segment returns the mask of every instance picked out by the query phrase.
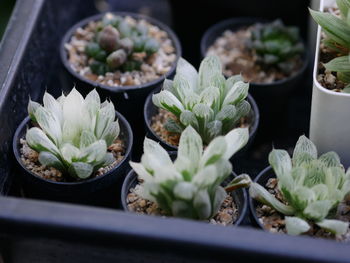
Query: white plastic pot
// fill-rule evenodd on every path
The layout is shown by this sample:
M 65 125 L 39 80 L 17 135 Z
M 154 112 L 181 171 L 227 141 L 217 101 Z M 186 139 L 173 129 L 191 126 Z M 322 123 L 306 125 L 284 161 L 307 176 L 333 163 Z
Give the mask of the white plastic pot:
M 321 28 L 319 25 L 318 29 L 314 68 L 313 75 L 313 89 L 311 113 L 310 128 L 310 138 L 317 146 L 320 154 L 329 151 L 334 151 L 338 153 L 341 159 L 341 161 L 346 168 L 350 166 L 350 94 L 334 92 L 323 87 L 321 85 L 317 80 L 317 76 L 319 59 L 319 52 L 321 33 Z M 336 1 L 334 0 L 321 0 L 320 5 L 320 10 L 323 11 L 324 7 L 331 5 Z

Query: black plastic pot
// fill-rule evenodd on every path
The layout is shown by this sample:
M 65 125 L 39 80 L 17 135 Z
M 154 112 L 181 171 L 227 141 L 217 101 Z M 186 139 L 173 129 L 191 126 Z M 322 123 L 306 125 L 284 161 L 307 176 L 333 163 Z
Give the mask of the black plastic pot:
M 263 225 L 260 221 L 256 213 L 256 208 L 259 203 L 255 200 L 249 195 L 248 196 L 249 201 L 250 217 L 251 221 L 253 225 L 257 227 L 265 230 Z M 258 175 L 254 180 L 254 182 L 260 184 L 261 186 L 265 186 L 269 179 L 272 178 L 276 178 L 276 176 L 271 166 L 269 166 L 262 171 Z
M 30 125 L 30 118 L 26 117 L 17 128 L 13 140 L 13 151 L 20 168 L 19 172 L 21 177 L 24 195 L 28 197 L 50 200 L 103 206 L 117 206 L 119 194 L 124 177 L 130 168 L 128 162 L 130 159 L 133 140 L 133 134 L 129 124 L 125 118 L 120 113 L 116 112 L 116 117 L 118 118 L 120 127 L 120 138 L 124 141 L 126 149 L 124 159 L 115 167 L 103 175 L 85 180 L 74 182 L 57 182 L 40 177 L 27 169 L 21 160 L 20 147 L 20 139 L 25 137 L 25 133 Z
M 249 91 L 252 95 L 258 104 L 261 116 L 261 122 L 257 141 L 258 140 L 274 139 L 283 133 L 287 133 L 287 110 L 290 97 L 294 90 L 296 90 L 302 81 L 309 62 L 309 54 L 306 48 L 303 57 L 303 65 L 296 74 L 287 78 L 267 84 L 263 83 L 250 83 L 250 87 Z M 229 30 L 235 31 L 245 27 L 247 27 L 256 23 L 265 23 L 269 20 L 259 18 L 247 17 L 241 17 L 224 20 L 214 25 L 207 30 L 201 40 L 200 47 L 202 58 L 206 55 L 207 50 L 224 31 Z
M 135 134 L 136 156 L 141 148 L 136 146 L 141 145 L 144 135 L 144 129 L 141 121 L 144 102 L 147 95 L 154 89 L 161 86 L 165 78 L 172 78 L 176 69 L 177 59 L 181 56 L 182 52 L 180 43 L 174 32 L 166 25 L 153 18 L 134 13 L 126 12 L 113 12 L 113 14 L 121 16 L 130 16 L 136 19 L 143 19 L 148 21 L 152 24 L 157 26 L 168 34 L 169 38 L 171 39 L 176 51 L 176 60 L 169 71 L 163 76 L 157 79 L 147 83 L 139 85 L 114 87 L 108 86 L 85 78 L 72 69 L 68 60 L 68 55 L 64 46 L 71 38 L 74 33 L 79 27 L 83 27 L 91 21 L 96 21 L 101 19 L 104 15 L 104 14 L 95 15 L 82 20 L 70 28 L 63 37 L 60 46 L 60 57 L 66 72 L 66 82 L 68 84 L 63 86 L 71 87 L 73 82 L 81 93 L 85 95 L 94 88 L 96 88 L 102 98 L 109 98 L 114 102 L 116 109 L 124 115 L 128 119 Z
M 241 224 L 244 220 L 248 209 L 248 202 L 247 193 L 245 189 L 237 189 L 230 194 L 233 196 L 234 201 L 238 208 L 238 213 L 239 215 L 237 219 L 233 224 L 233 225 L 237 226 Z M 138 182 L 137 178 L 137 174 L 132 170 L 131 170 L 126 177 L 123 184 L 121 194 L 121 203 L 124 210 L 125 211 L 129 211 L 127 205 L 126 199 L 130 189 L 136 186 Z M 232 173 L 232 178 L 237 176 L 233 171 Z
M 159 142 L 162 146 L 164 148 L 169 151 L 177 151 L 178 147 L 170 144 L 161 139 L 154 131 L 151 126 L 152 122 L 152 117 L 158 113 L 158 107 L 155 106 L 152 101 L 152 95 L 159 92 L 159 88 L 150 93 L 146 99 L 144 107 L 144 120 L 146 128 L 146 135 L 150 138 Z M 256 135 L 259 124 L 260 116 L 259 109 L 253 97 L 248 94 L 247 100 L 250 104 L 252 109 L 250 115 L 252 120 L 252 124 L 249 129 L 249 134 L 250 134 L 248 143 L 239 151 L 235 155 L 234 157 L 244 154 L 249 148 L 252 144 Z

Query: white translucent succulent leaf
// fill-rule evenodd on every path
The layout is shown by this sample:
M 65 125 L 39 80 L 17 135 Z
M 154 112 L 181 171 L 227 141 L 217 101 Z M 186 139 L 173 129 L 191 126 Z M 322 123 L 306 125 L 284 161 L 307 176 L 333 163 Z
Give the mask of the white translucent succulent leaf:
M 41 151 L 38 158 L 40 163 L 43 165 L 50 167 L 53 167 L 61 171 L 64 171 L 65 169 L 65 168 L 61 161 L 53 154 L 51 152 Z
M 217 113 L 216 118 L 218 120 L 223 121 L 232 122 L 233 119 L 235 119 L 237 112 L 236 107 L 233 105 L 226 105 Z
M 313 159 L 317 159 L 317 149 L 313 142 L 306 137 L 306 136 L 303 135 L 299 137 L 299 138 L 294 149 L 293 156 L 293 162 L 296 163 L 301 163 L 305 158 L 310 157 Z M 301 161 L 298 160 L 300 159 Z
M 316 222 L 317 225 L 326 230 L 334 234 L 339 235 L 343 235 L 347 232 L 349 227 L 349 223 L 338 220 L 330 219 L 325 219 L 319 222 Z
M 66 97 L 63 92 L 62 92 L 61 96 L 57 98 L 57 101 L 62 107 L 65 100 Z
M 317 221 L 323 220 L 328 214 L 333 205 L 333 202 L 329 200 L 318 200 L 308 204 L 308 206 L 304 209 L 303 214 L 308 218 Z
M 211 216 L 214 216 L 219 210 L 223 202 L 227 196 L 227 194 L 224 188 L 220 186 L 217 186 L 215 190 L 215 194 L 213 199 L 212 208 L 212 212 Z
M 43 103 L 44 107 L 57 117 L 60 122 L 61 127 L 63 124 L 63 113 L 62 106 L 53 96 L 46 92 L 45 91 L 43 98 Z
M 175 90 L 178 97 L 182 103 L 183 104 L 185 104 L 186 97 L 190 94 L 194 92 L 193 91 L 191 87 L 189 82 L 184 77 L 180 75 L 176 75 L 173 82 L 173 86 Z
M 235 75 L 230 77 L 226 80 L 226 85 L 228 89 L 231 89 L 234 85 L 236 83 L 240 81 L 244 82 L 244 80 L 241 74 L 237 74 L 239 75 Z
M 185 79 L 187 80 L 191 87 L 191 89 L 196 90 L 198 85 L 198 73 L 196 69 L 188 62 L 184 59 L 180 57 L 177 63 L 176 74 L 181 76 Z
M 214 165 L 216 167 L 217 175 L 218 179 L 216 183 L 219 184 L 220 184 L 231 174 L 232 170 L 232 165 L 230 161 L 223 158 L 221 158 L 215 162 Z
M 97 139 L 92 131 L 87 130 L 83 130 L 80 137 L 80 143 L 79 148 L 84 148 L 95 142 Z
M 285 215 L 294 215 L 295 211 L 294 211 L 293 207 L 285 205 L 279 201 L 272 195 L 263 187 L 260 185 L 256 183 L 252 182 L 250 185 L 249 192 L 250 196 L 254 199 L 275 209 Z
M 341 162 L 340 164 L 340 159 L 337 153 L 336 153 L 332 151 L 321 155 L 318 160 L 322 162 L 326 167 L 338 167 L 338 168 L 342 167 Z
M 324 184 L 320 184 L 313 186 L 311 189 L 314 193 L 316 199 L 319 200 L 324 200 L 329 198 L 328 191 L 329 191 L 328 187 Z
M 173 192 L 176 198 L 182 199 L 185 200 L 192 200 L 192 199 L 194 195 L 197 190 L 197 187 L 191 183 L 189 182 L 180 182 L 175 185 Z
M 105 141 L 103 140 L 97 140 L 97 141 L 82 149 L 81 148 L 81 152 L 79 155 L 79 159 L 82 159 L 89 163 L 97 163 L 103 160 L 107 151 L 107 146 Z
M 218 103 L 217 102 L 220 98 L 220 92 L 219 88 L 215 87 L 206 87 L 200 94 L 200 102 L 209 106 L 209 107 L 213 107 L 214 103 Z
M 210 198 L 208 193 L 206 189 L 205 189 L 198 191 L 193 200 L 193 205 L 195 209 L 197 212 L 199 218 L 202 219 L 208 219 L 212 214 L 212 207 Z
M 221 121 L 217 120 L 213 120 L 215 121 L 208 122 L 206 126 L 206 135 L 209 139 L 209 141 L 218 136 L 222 134 L 222 129 L 223 125 Z
M 172 161 L 168 153 L 165 149 L 160 146 L 160 144 L 150 139 L 146 138 L 145 138 L 143 146 L 144 154 L 144 156 L 149 156 L 151 157 L 147 159 L 153 158 L 156 159 L 152 162 L 157 166 L 152 168 L 154 169 L 159 166 L 169 166 L 173 165 Z M 147 164 L 142 162 L 142 164 L 146 167 L 150 166 Z
M 153 104 L 160 108 L 162 108 L 168 111 L 169 111 L 177 116 L 179 116 L 185 109 L 184 107 L 177 97 L 170 92 L 166 90 L 164 90 L 157 94 L 154 94 L 152 97 Z
M 283 150 L 278 150 L 274 149 L 270 152 L 269 157 L 269 162 L 271 166 L 272 166 L 277 177 L 279 179 L 283 177 L 290 176 L 292 168 L 292 162 L 290 157 L 287 151 Z
M 136 195 L 137 195 L 145 199 L 156 203 L 156 199 L 154 196 L 158 194 L 159 190 L 159 185 L 156 184 L 152 182 L 145 182 L 141 184 L 136 186 L 134 190 Z
M 69 170 L 70 174 L 74 175 L 79 178 L 82 179 L 84 179 L 89 178 L 93 171 L 93 166 L 89 164 L 81 162 L 73 162 L 71 165 Z
M 28 130 L 26 134 L 26 140 L 29 146 L 33 149 L 38 152 L 44 151 L 48 151 L 58 156 L 59 155 L 59 151 L 57 147 L 47 136 L 42 130 L 36 127 L 33 127 Z
M 31 120 L 36 121 L 35 114 L 37 108 L 41 107 L 41 105 L 39 103 L 35 102 L 30 99 L 29 100 L 27 108 L 29 116 L 30 116 Z
M 102 167 L 105 167 L 110 165 L 116 161 L 115 157 L 114 157 L 113 153 L 109 152 L 107 152 L 104 157 L 102 161 L 101 159 L 102 163 Z
M 217 181 L 217 180 L 220 176 L 217 172 L 217 170 L 215 166 L 213 165 L 209 165 L 198 171 L 194 176 L 192 180 L 192 183 L 200 188 L 204 188 L 210 186 Z
M 167 79 L 165 79 L 163 83 L 163 88 L 161 89 L 166 90 L 172 93 L 176 96 L 177 96 L 173 86 L 173 80 Z
M 118 136 L 120 132 L 120 127 L 117 119 L 116 121 L 112 122 L 110 122 L 106 129 L 104 131 L 101 137 L 106 141 L 108 147 L 109 146 L 115 141 Z
M 138 163 L 130 161 L 129 163 L 132 168 L 138 176 L 139 179 L 145 182 L 153 182 L 153 177 L 145 168 L 141 163 Z
M 249 85 L 249 83 L 241 82 L 243 81 L 237 81 L 233 86 L 227 93 L 224 99 L 223 104 L 224 105 L 235 104 L 239 102 L 244 100 L 248 95 Z
M 342 187 L 341 190 L 343 197 L 344 197 L 348 194 L 350 193 L 350 179 L 346 179 L 348 180 L 344 180 L 346 181 L 344 182 Z
M 180 115 L 180 121 L 184 126 L 188 126 L 190 125 L 196 129 L 198 129 L 198 122 L 196 117 L 194 113 L 188 110 L 184 110 Z
M 80 155 L 80 150 L 76 147 L 73 145 L 69 143 L 65 143 L 60 149 L 61 155 L 66 162 L 70 163 L 74 160 L 72 159 L 78 159 Z
M 192 163 L 192 167 L 191 171 L 195 171 L 196 170 L 203 151 L 203 145 L 202 140 L 200 136 L 196 131 L 195 129 L 190 126 L 188 126 L 182 133 L 180 138 L 178 150 L 178 156 L 180 156 L 184 158 L 188 158 L 191 162 Z
M 285 219 L 286 226 L 287 232 L 290 235 L 299 235 L 304 233 L 310 230 L 310 225 L 304 220 L 300 218 L 296 217 L 292 217 L 286 216 Z
M 153 178 L 154 176 L 154 182 L 160 184 L 164 182 L 171 181 L 177 181 L 182 180 L 182 175 L 177 171 L 173 165 L 169 166 L 164 166 L 160 167 L 155 170 L 154 171 Z
M 60 144 L 62 140 L 62 133 L 61 124 L 59 118 L 46 108 L 39 106 L 41 107 L 38 107 L 35 113 L 35 117 L 41 129 L 54 141 L 56 145 Z
M 203 155 L 201 158 L 200 163 L 200 167 L 203 167 L 214 163 L 220 159 L 221 158 L 223 158 L 226 152 L 227 148 L 227 143 L 224 137 L 220 136 L 212 140 L 204 151 Z
M 314 202 L 316 200 L 316 196 L 314 192 L 310 189 L 306 187 L 302 186 L 298 186 L 294 189 L 292 190 L 292 194 L 293 206 L 294 208 L 300 211 L 306 208 L 310 202 Z M 289 189 L 291 188 L 287 187 L 285 188 Z
M 115 117 L 115 109 L 113 105 L 113 103 L 109 102 L 106 106 L 98 110 L 98 111 L 96 119 L 95 134 L 98 139 L 102 139 L 104 135 L 110 131 L 105 131 L 110 127 L 109 125 L 114 121 Z M 114 128 L 116 127 L 111 127 Z
M 230 158 L 238 151 L 246 145 L 249 139 L 249 132 L 248 128 L 236 128 L 231 131 L 225 135 L 225 139 L 227 147 L 224 156 L 224 158 L 228 159 Z
M 92 91 L 88 93 L 88 94 L 85 98 L 85 102 L 84 102 L 89 113 L 91 118 L 96 115 L 96 114 L 100 108 L 101 102 L 100 97 L 95 88 Z
M 210 83 L 213 77 L 217 75 L 222 75 L 222 66 L 219 57 L 215 56 L 207 56 L 207 57 L 203 59 L 200 65 L 199 72 L 199 90 L 202 90 L 207 87 Z

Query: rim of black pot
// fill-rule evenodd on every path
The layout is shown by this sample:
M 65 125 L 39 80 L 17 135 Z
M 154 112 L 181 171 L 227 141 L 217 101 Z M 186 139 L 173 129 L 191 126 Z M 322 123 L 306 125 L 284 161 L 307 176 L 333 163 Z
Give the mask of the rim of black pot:
M 152 137 L 157 138 L 157 140 L 167 147 L 167 148 L 172 150 L 177 151 L 178 147 L 170 144 L 159 137 L 156 133 L 152 128 L 151 125 L 152 121 L 150 117 L 149 119 L 147 115 L 147 110 L 150 106 L 154 105 L 154 107 L 158 107 L 153 104 L 152 99 L 153 94 L 160 90 L 157 88 L 151 92 L 147 97 L 145 101 L 143 115 L 144 113 L 144 121 L 148 131 L 149 132 L 151 133 Z M 249 94 L 248 93 L 247 100 L 251 105 L 251 109 L 253 112 L 254 119 L 253 124 L 249 129 L 249 139 L 247 145 L 253 140 L 256 134 L 259 125 L 260 117 L 259 109 L 256 102 L 253 97 Z
M 132 147 L 133 141 L 133 135 L 132 130 L 130 125 L 123 115 L 116 111 L 116 116 L 119 122 L 123 123 L 125 127 L 125 131 L 128 136 L 127 143 L 128 143 L 123 160 L 122 160 L 114 167 L 103 175 L 88 179 L 79 181 L 67 182 L 58 182 L 51 180 L 46 179 L 39 176 L 34 173 L 26 168 L 21 159 L 20 155 L 20 151 L 18 145 L 20 135 L 26 127 L 28 130 L 28 125 L 30 121 L 30 117 L 28 116 L 21 122 L 17 128 L 14 136 L 12 145 L 14 154 L 17 161 L 21 167 L 23 169 L 29 174 L 42 181 L 56 185 L 65 185 L 70 186 L 75 185 L 79 185 L 88 183 L 92 183 L 109 175 L 115 172 L 122 164 L 126 162 L 131 154 Z
M 214 42 L 209 43 L 209 38 L 210 40 L 211 35 L 215 35 L 220 36 L 226 30 L 234 28 L 238 23 L 242 27 L 251 25 L 257 23 L 266 23 L 274 21 L 268 19 L 256 17 L 235 17 L 237 18 L 232 18 L 224 20 L 213 25 L 206 30 L 201 40 L 200 45 L 200 52 L 203 59 L 206 55 L 207 50 Z M 301 38 L 305 48 L 302 56 L 303 64 L 297 72 L 293 75 L 283 79 L 275 81 L 271 83 L 262 83 L 250 82 L 251 85 L 254 85 L 254 87 L 263 87 L 275 85 L 282 85 L 287 82 L 298 77 L 304 73 L 309 63 L 310 57 L 309 59 L 310 54 L 304 40 Z M 234 31 L 238 29 L 233 29 Z
M 122 186 L 121 195 L 121 202 L 123 210 L 127 212 L 130 212 L 127 206 L 126 198 L 132 185 L 136 183 L 137 179 L 137 175 L 133 169 L 129 171 L 129 172 L 125 178 Z M 242 211 L 239 215 L 237 219 L 232 225 L 236 226 L 241 224 L 245 217 L 247 213 L 248 209 L 248 195 L 246 189 L 242 188 L 241 189 L 243 194 L 243 198 Z M 171 152 L 168 154 L 172 155 L 177 154 L 176 152 Z M 235 172 L 231 171 L 233 172 L 231 174 L 235 177 L 237 176 Z
M 251 216 L 255 222 L 254 222 L 256 226 L 260 227 L 261 229 L 266 230 L 263 225 L 260 221 L 256 213 L 256 204 L 254 204 L 258 201 L 256 201 L 248 194 L 249 209 L 250 211 Z M 273 170 L 271 166 L 268 166 L 259 173 L 253 181 L 253 182 L 258 183 L 266 176 L 269 174 L 267 173 L 273 172 Z M 265 187 L 264 185 L 263 187 Z
M 76 78 L 83 82 L 87 83 L 91 85 L 108 91 L 114 93 L 126 92 L 128 91 L 142 89 L 152 86 L 161 82 L 166 78 L 173 74 L 176 68 L 177 62 L 182 55 L 182 51 L 179 39 L 170 27 L 159 21 L 153 18 L 143 15 L 135 13 L 129 12 L 105 12 L 99 14 L 88 17 L 80 21 L 74 25 L 66 32 L 61 41 L 59 51 L 61 60 L 66 70 Z M 112 14 L 124 17 L 126 16 L 130 16 L 138 20 L 143 19 L 158 27 L 162 30 L 166 32 L 171 40 L 175 48 L 176 59 L 173 63 L 170 70 L 162 76 L 156 79 L 146 83 L 138 85 L 122 86 L 110 86 L 99 83 L 88 79 L 84 77 L 77 72 L 73 70 L 68 60 L 68 54 L 64 46 L 67 42 L 68 43 L 74 33 L 79 27 L 83 27 L 91 21 L 96 21 L 101 19 L 106 13 L 112 13 Z

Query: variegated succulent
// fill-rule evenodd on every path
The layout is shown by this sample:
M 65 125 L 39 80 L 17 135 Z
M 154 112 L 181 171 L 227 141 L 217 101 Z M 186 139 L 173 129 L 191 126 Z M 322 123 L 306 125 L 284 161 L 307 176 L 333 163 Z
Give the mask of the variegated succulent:
M 332 14 L 315 11 L 310 9 L 310 12 L 314 20 L 322 27 L 323 31 L 326 34 L 326 38 L 323 40 L 323 44 L 328 48 L 338 54 L 339 56 L 324 64 L 326 70 L 333 71 L 337 73 L 337 78 L 346 84 L 345 89 L 344 87 L 343 92 L 350 93 L 350 58 L 349 54 L 350 50 L 350 0 L 336 0 L 337 5 L 340 11 L 340 18 Z
M 80 93 L 74 88 L 67 96 L 63 95 L 56 100 L 49 93 L 45 92 L 43 99 L 43 106 L 30 100 L 28 106 L 29 115 L 32 121 L 37 123 L 38 127 L 33 127 L 28 130 L 26 134 L 26 141 L 31 148 L 39 153 L 39 162 L 43 165 L 56 168 L 65 174 L 77 179 L 85 179 L 91 176 L 93 172 L 102 167 L 109 165 L 115 161 L 113 154 L 107 151 L 107 147 L 110 146 L 119 135 L 119 127 L 118 120 L 115 120 L 116 113 L 113 103 L 106 101 L 101 104 L 99 95 L 95 90 L 91 91 L 84 99 Z
M 269 161 L 278 179 L 278 187 L 284 199 L 287 203 L 280 202 L 263 187 L 256 183 L 252 183 L 249 190 L 251 197 L 275 209 L 279 212 L 285 215 L 286 229 L 289 234 L 296 235 L 306 232 L 310 230 L 309 222 L 313 222 L 320 227 L 335 234 L 344 234 L 348 229 L 349 223 L 334 219 L 333 212 L 339 204 L 350 191 L 350 169 L 346 173 L 340 162 L 338 155 L 334 152 L 323 153 L 318 159 L 316 146 L 305 136 L 301 136 L 296 145 L 291 159 L 288 153 L 284 150 L 278 150 L 274 149 L 269 156 Z
M 145 138 L 144 145 L 144 153 L 141 159 L 141 163 L 130 162 L 130 164 L 140 179 L 141 183 L 137 193 L 144 198 L 157 203 L 159 207 L 169 215 L 188 218 L 199 219 L 207 219 L 215 215 L 227 194 L 224 188 L 220 186 L 225 179 L 230 175 L 232 168 L 229 158 L 236 152 L 246 144 L 249 137 L 247 128 L 238 128 L 231 131 L 225 136 L 220 136 L 214 139 L 203 152 L 202 140 L 198 133 L 189 125 L 183 132 L 181 136 L 177 155 L 177 159 L 173 163 L 166 150 L 157 143 L 149 139 Z M 250 179 L 248 175 L 240 175 L 228 184 L 227 189 L 232 190 L 249 185 Z
M 304 50 L 304 46 L 301 40 L 298 28 L 293 26 L 285 26 L 281 20 L 278 19 L 270 23 L 258 23 L 252 28 L 251 37 L 247 43 L 248 47 L 253 50 L 257 58 L 257 62 L 259 63 L 264 67 L 269 67 L 274 66 L 285 73 L 290 74 L 295 66 L 289 60 L 301 55 Z
M 95 38 L 86 45 L 85 52 L 90 59 L 90 68 L 92 72 L 99 75 L 103 75 L 107 72 L 112 72 L 118 69 L 125 71 L 139 70 L 143 60 L 139 58 L 146 58 L 150 55 L 158 51 L 159 47 L 157 40 L 149 36 L 147 26 L 141 22 L 137 22 L 136 25 L 132 25 L 126 21 L 126 19 L 120 16 L 115 15 L 111 13 L 107 13 L 103 18 L 97 30 Z M 140 52 L 141 56 L 135 56 L 133 55 Z
M 175 133 L 181 133 L 187 126 L 191 125 L 200 135 L 204 143 L 207 144 L 219 135 L 224 135 L 234 128 L 242 117 L 247 116 L 251 108 L 250 104 L 245 100 L 248 94 L 249 84 L 244 82 L 242 76 L 238 75 L 230 77 L 226 80 L 222 72 L 222 66 L 218 56 L 208 56 L 202 62 L 198 71 L 183 58 L 179 59 L 176 70 L 176 74 L 173 81 L 166 79 L 163 85 L 163 89 L 160 93 L 153 95 L 153 103 L 158 107 L 166 110 L 174 114 L 178 120 L 169 119 L 165 126 L 166 129 Z

